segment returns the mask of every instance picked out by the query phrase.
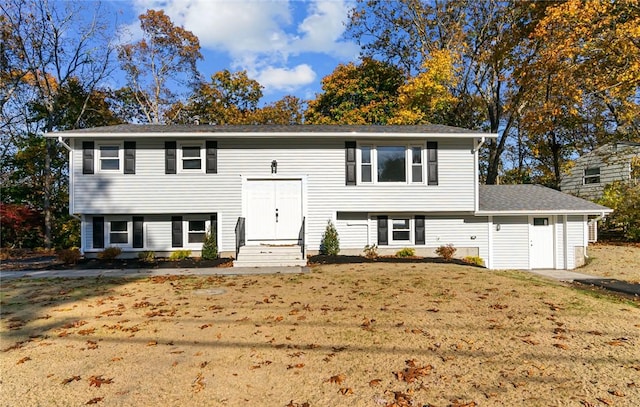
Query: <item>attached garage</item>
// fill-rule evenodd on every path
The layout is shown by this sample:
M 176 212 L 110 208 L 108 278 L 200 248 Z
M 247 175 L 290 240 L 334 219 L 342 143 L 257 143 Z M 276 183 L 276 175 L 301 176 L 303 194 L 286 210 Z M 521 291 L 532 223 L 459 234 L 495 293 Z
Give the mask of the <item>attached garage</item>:
M 605 216 L 612 210 L 597 204 L 538 185 L 481 185 L 479 191 L 479 209 L 475 214 L 489 217 L 489 256 L 486 267 L 493 269 L 571 269 L 583 265 L 587 255 L 588 235 L 588 215 Z

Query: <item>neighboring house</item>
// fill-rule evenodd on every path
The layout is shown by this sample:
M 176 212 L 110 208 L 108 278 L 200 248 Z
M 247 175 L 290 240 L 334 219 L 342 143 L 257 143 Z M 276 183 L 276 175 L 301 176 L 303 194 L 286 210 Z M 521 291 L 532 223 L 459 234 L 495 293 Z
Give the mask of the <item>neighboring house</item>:
M 336 224 L 342 254 L 361 254 L 365 245 L 377 245 L 381 254 L 394 253 L 404 247 L 415 248 L 419 255 L 432 255 L 439 246 L 453 244 L 458 250 L 456 256 L 481 256 L 488 268 L 544 268 L 571 269 L 585 262 L 587 216 L 608 214 L 608 208 L 540 186 L 480 186 L 478 182 L 478 149 L 488 139 L 497 135 L 444 126 L 189 126 L 123 125 L 50 134 L 70 149 L 70 212 L 81 217 L 82 252 L 91 257 L 110 246 L 121 247 L 127 255 L 150 250 L 162 255 L 183 248 L 198 254 L 206 231 L 214 233 L 222 256 L 236 256 L 236 265 L 305 264 L 305 252 L 318 253 L 328 220 Z
M 574 166 L 561 178 L 560 189 L 564 192 L 590 200 L 596 200 L 602 196 L 605 186 L 616 181 L 628 182 L 633 181 L 640 182 L 640 143 L 628 142 L 618 142 L 604 145 L 576 159 Z
M 640 143 L 630 142 L 618 142 L 604 145 L 576 159 L 574 165 L 562 178 L 560 184 L 561 191 L 589 200 L 596 200 L 603 196 L 604 189 L 607 185 L 617 181 L 624 182 L 640 182 Z M 591 217 L 589 221 L 589 242 L 597 241 L 598 231 L 597 227 L 598 217 Z

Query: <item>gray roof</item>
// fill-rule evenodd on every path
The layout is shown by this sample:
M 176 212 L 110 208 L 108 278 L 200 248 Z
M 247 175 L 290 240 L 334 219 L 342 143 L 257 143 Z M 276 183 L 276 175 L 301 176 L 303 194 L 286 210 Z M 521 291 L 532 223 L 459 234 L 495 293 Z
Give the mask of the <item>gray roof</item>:
M 596 214 L 613 211 L 608 208 L 583 199 L 549 188 L 539 185 L 523 184 L 521 185 L 480 185 L 479 194 L 479 212 L 496 213 L 533 213 L 537 212 L 556 213 L 579 213 Z
M 362 133 L 368 135 L 378 135 L 407 134 L 412 135 L 431 134 L 464 135 L 468 137 L 479 136 L 494 137 L 498 135 L 462 128 L 435 124 L 406 126 L 398 125 L 168 125 L 146 124 L 142 125 L 129 124 L 64 131 L 50 134 L 52 136 L 74 137 L 80 135 L 98 136 L 119 134 L 118 135 L 171 135 L 203 133 L 215 133 L 221 135 L 230 134 L 249 135 L 264 134 L 295 137 L 304 134 L 314 133 L 314 135 L 333 136 L 357 133 Z

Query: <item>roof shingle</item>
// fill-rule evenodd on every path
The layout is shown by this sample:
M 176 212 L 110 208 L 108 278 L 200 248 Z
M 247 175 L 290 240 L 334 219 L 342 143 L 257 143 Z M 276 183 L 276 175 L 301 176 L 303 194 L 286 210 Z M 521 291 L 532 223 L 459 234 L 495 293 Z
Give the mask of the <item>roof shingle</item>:
M 536 212 L 563 213 L 571 212 L 594 213 L 611 212 L 611 209 L 577 197 L 549 188 L 539 185 L 524 184 L 520 185 L 480 185 L 479 194 L 479 212 Z

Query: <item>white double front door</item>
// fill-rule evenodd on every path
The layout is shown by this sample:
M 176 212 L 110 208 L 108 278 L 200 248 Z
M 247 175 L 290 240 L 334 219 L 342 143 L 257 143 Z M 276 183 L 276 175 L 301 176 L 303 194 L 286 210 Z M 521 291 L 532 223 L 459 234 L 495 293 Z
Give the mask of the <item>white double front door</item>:
M 298 179 L 270 179 L 266 180 L 247 180 L 245 185 L 246 191 L 246 238 L 249 243 L 267 243 L 271 242 L 278 243 L 296 243 L 298 239 L 302 222 L 302 181 Z

